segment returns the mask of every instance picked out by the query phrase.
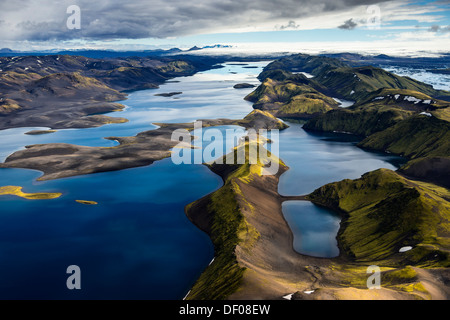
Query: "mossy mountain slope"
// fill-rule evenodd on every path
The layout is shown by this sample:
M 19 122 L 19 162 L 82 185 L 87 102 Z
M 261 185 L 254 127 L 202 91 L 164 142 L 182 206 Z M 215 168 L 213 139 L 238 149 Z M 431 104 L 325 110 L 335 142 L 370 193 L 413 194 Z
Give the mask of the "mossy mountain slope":
M 266 79 L 267 75 L 266 71 L 279 69 L 291 72 L 305 72 L 317 75 L 326 70 L 336 68 L 345 67 L 348 65 L 338 59 L 322 56 L 313 56 L 306 54 L 296 54 L 287 57 L 281 58 L 268 64 L 258 78 L 261 82 Z
M 264 129 L 274 129 L 283 130 L 289 127 L 285 123 L 278 119 L 270 113 L 266 111 L 255 109 L 247 115 L 241 120 L 237 121 L 236 123 L 242 126 L 249 128 L 254 128 L 255 130 Z
M 225 184 L 218 190 L 186 207 L 186 214 L 199 228 L 208 233 L 215 247 L 215 259 L 206 269 L 194 285 L 187 299 L 206 300 L 225 299 L 236 291 L 240 286 L 246 270 L 239 262 L 236 250 L 249 250 L 259 238 L 259 233 L 247 220 L 243 212 L 253 210 L 253 208 L 243 196 L 239 184 L 247 184 L 255 179 L 260 179 L 262 172 L 268 161 L 275 161 L 279 163 L 281 169 L 279 175 L 286 169 L 285 165 L 277 158 L 267 152 L 260 153 L 268 156 L 262 158 L 258 156 L 257 163 L 251 164 L 249 156 L 251 147 L 264 148 L 259 141 L 250 141 L 237 146 L 229 155 L 223 157 L 222 164 L 214 163 L 209 165 L 210 169 L 222 177 Z M 245 160 L 243 164 L 237 164 L 238 155 L 245 151 Z M 227 159 L 234 159 L 233 164 L 227 164 Z
M 344 253 L 353 260 L 360 262 L 381 263 L 387 266 L 415 265 L 419 266 L 450 267 L 449 253 L 450 247 L 450 194 L 448 190 L 431 184 L 409 180 L 390 170 L 380 169 L 365 174 L 359 179 L 342 181 L 328 184 L 314 191 L 309 197 L 313 202 L 342 212 L 343 220 L 338 237 L 339 244 Z M 404 246 L 411 246 L 414 248 L 406 252 L 398 252 Z
M 366 98 L 369 93 L 382 88 L 405 89 L 417 91 L 432 96 L 450 95 L 447 91 L 435 90 L 432 86 L 408 77 L 402 77 L 377 67 L 368 66 L 366 67 L 353 67 L 355 68 L 345 67 L 322 71 L 315 79 L 320 83 L 337 94 L 338 96 L 349 100 L 358 101 Z
M 319 56 L 314 57 L 300 54 L 279 59 L 269 64 L 258 77 L 263 83 L 244 99 L 254 102 L 255 109 L 269 110 L 279 117 L 290 118 L 303 118 L 310 119 L 338 108 L 339 104 L 330 96 L 342 98 L 356 102 L 354 106 L 375 106 L 381 110 L 371 112 L 378 115 L 378 111 L 387 111 L 385 106 L 389 106 L 406 111 L 434 111 L 435 116 L 450 119 L 450 111 L 446 102 L 432 98 L 439 96 L 450 96 L 449 92 L 434 89 L 432 86 L 410 78 L 399 76 L 379 68 L 370 66 L 360 67 L 350 67 L 337 59 Z M 377 130 L 359 130 L 356 134 L 366 135 L 389 126 L 396 122 L 390 120 L 385 125 L 378 126 Z M 292 74 L 292 71 L 302 71 L 314 73 L 315 77 L 309 79 L 302 74 Z M 398 120 L 399 116 L 398 111 L 382 116 L 386 118 Z M 336 129 L 330 131 L 342 131 L 351 132 L 351 130 Z M 349 115 L 344 113 L 344 117 Z
M 325 95 L 320 90 L 326 90 L 313 80 L 308 79 L 302 75 L 297 75 L 293 77 L 288 77 L 283 80 L 274 80 L 270 78 L 266 78 L 263 83 L 244 99 L 254 102 L 253 108 L 257 109 L 266 110 L 278 117 L 289 118 L 310 118 L 318 114 L 324 113 L 330 110 L 337 108 L 339 104 L 333 99 Z
M 47 97 L 56 95 L 60 98 L 64 97 L 65 98 L 78 99 L 82 96 L 89 100 L 109 101 L 122 100 L 127 96 L 111 88 L 95 78 L 83 76 L 77 72 L 72 73 L 58 73 L 52 74 L 31 82 L 26 87 L 28 93 L 35 99 L 43 96 Z
M 413 159 L 422 157 L 439 156 L 450 156 L 450 123 L 446 121 L 424 115 L 418 115 L 399 122 L 395 125 L 384 130 L 373 134 L 359 143 L 359 146 L 370 149 L 386 151 Z
M 337 132 L 346 132 L 363 136 L 368 136 L 376 132 L 384 130 L 405 119 L 423 113 L 440 117 L 441 114 L 445 114 L 450 107 L 449 103 L 441 100 L 433 99 L 429 96 L 416 91 L 400 89 L 390 89 L 382 88 L 368 95 L 365 100 L 348 108 L 335 110 L 318 116 L 308 122 L 304 126 L 306 130 Z

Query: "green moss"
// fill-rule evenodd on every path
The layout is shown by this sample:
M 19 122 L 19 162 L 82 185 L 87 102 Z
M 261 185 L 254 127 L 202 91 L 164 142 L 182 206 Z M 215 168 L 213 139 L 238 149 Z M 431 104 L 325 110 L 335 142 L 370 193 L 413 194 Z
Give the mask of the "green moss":
M 380 110 L 381 109 L 361 109 L 356 110 L 346 109 L 339 109 L 330 111 L 315 118 L 307 122 L 307 123 L 302 127 L 307 130 L 333 132 L 344 132 L 362 136 L 367 136 L 386 129 L 394 125 L 400 121 L 410 116 L 409 112 L 392 108 Z
M 401 283 L 414 282 L 417 280 L 417 272 L 410 266 L 406 266 L 406 267 L 383 273 L 382 278 L 381 280 L 384 286 L 387 286 Z
M 31 200 L 42 200 L 59 198 L 62 194 L 63 193 L 25 193 L 22 191 L 22 187 L 18 186 L 3 186 L 5 187 L 0 187 L 0 196 L 3 195 L 12 195 Z
M 445 107 L 447 108 L 442 108 L 432 111 L 431 114 L 436 117 L 442 120 L 444 120 L 448 122 L 450 122 L 450 107 Z
M 125 118 L 119 117 L 102 116 L 102 123 L 107 124 L 114 124 L 127 123 L 129 120 Z
M 256 109 L 247 115 L 241 120 L 234 121 L 235 124 L 246 127 L 251 127 L 257 130 L 262 128 L 263 129 L 276 129 L 283 130 L 289 127 L 282 121 L 278 119 L 269 112 Z
M 166 65 L 158 67 L 157 70 L 165 74 L 172 74 L 191 73 L 195 71 L 195 69 L 192 65 L 185 61 L 179 60 L 175 60 L 177 61 L 171 61 L 166 64 Z
M 97 205 L 98 203 L 94 201 L 86 200 L 74 200 L 78 203 L 86 205 Z
M 17 101 L 10 99 L 3 99 L 1 103 L 0 104 L 0 113 L 9 113 L 17 110 L 21 108 Z
M 245 269 L 240 267 L 237 262 L 234 251 L 235 247 L 239 244 L 239 238 L 237 230 L 241 229 L 241 225 L 244 224 L 244 218 L 239 208 L 231 182 L 227 182 L 223 187 L 209 196 L 207 210 L 213 216 L 210 233 L 213 242 L 215 247 L 215 260 L 202 274 L 193 287 L 187 299 L 202 300 L 207 300 L 224 299 L 235 291 L 239 284 Z M 196 203 L 193 203 L 188 210 L 195 210 Z
M 364 67 L 357 67 L 353 68 L 347 67 L 338 68 L 321 72 L 315 79 L 328 88 L 346 99 L 359 101 L 367 99 L 367 95 L 376 90 L 384 88 L 403 89 L 417 91 L 427 95 L 433 96 L 448 95 L 448 92 L 436 90 L 430 85 L 421 82 L 407 77 L 402 77 L 386 71 L 380 68 L 368 66 Z
M 193 286 L 187 299 L 204 300 L 225 299 L 238 289 L 246 269 L 240 266 L 237 261 L 235 252 L 237 245 L 244 250 L 250 250 L 256 242 L 260 236 L 257 230 L 247 222 L 243 212 L 253 213 L 253 207 L 246 201 L 238 182 L 245 183 L 254 179 L 255 175 L 259 176 L 267 159 L 258 159 L 257 164 L 250 164 L 248 155 L 249 145 L 257 142 L 248 142 L 234 149 L 232 156 L 236 163 L 237 155 L 243 147 L 246 152 L 246 160 L 244 164 L 210 164 L 212 171 L 220 172 L 224 179 L 224 184 L 220 189 L 209 195 L 204 199 L 199 200 L 187 206 L 186 210 L 189 217 L 196 211 L 201 210 L 210 219 L 208 232 L 215 247 L 215 258 L 213 263 L 208 266 Z M 274 161 L 280 161 L 269 153 L 268 157 Z M 224 156 L 223 163 L 227 163 Z
M 299 117 L 307 115 L 312 115 L 318 113 L 323 113 L 338 107 L 338 103 L 333 99 L 318 91 L 320 85 L 306 78 L 291 78 L 281 81 L 277 81 L 270 78 L 266 78 L 263 83 L 244 99 L 254 102 L 254 108 L 264 110 L 269 110 L 278 116 L 283 117 Z
M 405 89 L 389 89 L 383 88 L 367 95 L 365 100 L 356 104 L 349 108 L 335 110 L 322 115 L 308 122 L 304 127 L 306 129 L 319 131 L 338 132 L 347 132 L 363 136 L 367 136 L 387 129 L 402 121 L 410 118 L 424 111 L 431 112 L 440 112 L 437 110 L 446 110 L 449 104 L 444 101 L 434 99 L 429 96 L 419 92 Z M 416 101 L 409 101 L 404 99 L 407 97 L 412 97 L 424 101 L 429 100 L 433 102 L 429 104 L 415 103 Z M 441 111 L 442 115 L 445 112 Z
M 353 287 L 363 289 L 367 289 L 367 282 L 368 276 L 367 271 L 367 267 L 368 266 L 364 265 L 341 264 L 334 268 L 333 272 L 337 272 L 339 274 L 340 282 L 343 285 L 347 287 Z
M 380 132 L 373 134 L 362 141 L 359 146 L 370 149 L 386 151 L 396 154 L 402 155 L 413 159 L 421 157 L 440 156 L 450 156 L 450 124 L 446 121 L 431 117 L 420 115 L 399 122 L 395 125 Z
M 289 102 L 280 108 L 277 114 L 284 117 L 294 116 L 298 114 L 306 114 L 325 113 L 329 111 L 334 109 L 330 106 L 336 104 L 325 98 L 323 98 L 316 94 L 307 94 L 305 95 L 298 95 L 291 98 Z
M 301 71 L 310 73 L 314 75 L 318 75 L 325 70 L 348 66 L 345 63 L 337 59 L 323 56 L 313 56 L 305 54 L 297 54 L 281 58 L 272 62 L 265 67 L 263 72 L 257 78 L 262 81 L 268 76 L 268 72 L 272 70 L 280 70 L 285 71 L 296 72 Z
M 339 244 L 345 253 L 354 260 L 362 262 L 373 262 L 377 261 L 387 266 L 397 266 L 404 263 L 425 266 L 448 266 L 450 262 L 448 254 L 450 232 L 449 227 L 450 215 L 449 190 L 430 184 L 409 180 L 390 170 L 380 169 L 363 175 L 361 179 L 351 180 L 345 180 L 324 186 L 314 191 L 308 198 L 312 201 L 343 213 L 343 220 L 338 237 Z M 413 245 L 413 249 L 403 253 L 398 253 L 399 247 Z
M 410 293 L 414 296 L 415 299 L 420 300 L 431 299 L 431 295 L 426 289 L 421 282 L 415 282 L 417 283 L 402 284 L 391 286 L 391 288 L 398 290 L 399 290 Z

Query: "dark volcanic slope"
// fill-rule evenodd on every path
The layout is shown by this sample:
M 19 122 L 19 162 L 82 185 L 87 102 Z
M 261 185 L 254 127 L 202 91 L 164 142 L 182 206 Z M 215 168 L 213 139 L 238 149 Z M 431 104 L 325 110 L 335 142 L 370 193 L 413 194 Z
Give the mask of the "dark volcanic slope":
M 106 123 L 127 121 L 126 119 L 106 117 L 97 114 L 120 110 L 124 107 L 112 101 L 124 100 L 127 95 L 119 91 L 125 91 L 155 88 L 160 84 L 173 77 L 191 75 L 199 69 L 191 63 L 183 60 L 175 59 L 142 57 L 136 58 L 95 59 L 78 56 L 52 55 L 46 56 L 0 57 L 0 129 L 28 126 L 42 126 L 54 128 L 78 128 L 98 126 Z
M 282 70 L 290 72 L 307 72 L 312 74 L 317 75 L 325 70 L 343 67 L 348 65 L 338 59 L 322 56 L 313 56 L 306 54 L 296 54 L 290 56 L 281 58 L 272 62 L 265 67 L 263 71 L 258 77 L 262 82 L 265 79 L 268 72 L 274 70 Z
M 174 128 L 167 127 L 140 133 L 133 137 L 109 137 L 105 139 L 120 141 L 117 147 L 90 147 L 59 143 L 44 144 L 28 146 L 24 150 L 18 151 L 8 157 L 5 164 L 0 164 L 3 167 L 17 167 L 34 169 L 44 171 L 44 176 L 39 180 L 47 180 L 92 173 L 111 171 L 142 166 L 151 164 L 155 161 L 170 156 L 170 149 L 179 143 L 170 139 Z M 188 143 L 185 147 L 191 147 Z

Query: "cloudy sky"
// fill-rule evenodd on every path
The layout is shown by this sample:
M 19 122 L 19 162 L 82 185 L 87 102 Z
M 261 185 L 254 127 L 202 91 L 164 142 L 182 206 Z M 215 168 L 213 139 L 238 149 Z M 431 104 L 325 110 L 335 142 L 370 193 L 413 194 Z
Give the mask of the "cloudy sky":
M 0 0 L 0 48 L 5 47 L 21 50 L 29 50 L 71 48 L 111 48 L 121 50 L 177 47 L 186 48 L 194 45 L 201 46 L 216 44 L 226 44 L 241 48 L 264 50 L 299 48 L 332 48 L 342 51 L 357 51 L 361 49 L 407 48 L 414 50 L 450 51 L 450 1 L 410 1 L 338 0 L 146 0 L 19 0 L 12 1 Z M 79 21 L 76 11 L 68 10 L 73 4 L 80 9 Z

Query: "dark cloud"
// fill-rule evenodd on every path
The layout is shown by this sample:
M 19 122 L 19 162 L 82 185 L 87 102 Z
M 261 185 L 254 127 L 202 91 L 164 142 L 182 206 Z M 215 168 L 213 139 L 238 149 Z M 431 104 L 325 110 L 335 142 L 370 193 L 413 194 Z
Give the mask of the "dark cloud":
M 350 20 L 347 20 L 341 25 L 337 27 L 344 30 L 352 30 L 357 27 L 357 23 L 352 20 L 354 19 L 348 19 Z
M 152 37 L 157 38 L 177 37 L 201 33 L 216 32 L 227 32 L 231 29 L 260 26 L 265 23 L 274 25 L 280 21 L 289 21 L 287 25 L 281 25 L 280 30 L 298 28 L 296 22 L 305 17 L 319 17 L 325 13 L 349 10 L 357 6 L 375 4 L 381 0 L 219 0 L 150 0 L 146 1 L 138 0 L 24 0 L 15 1 L 0 1 L 0 20 L 6 21 L 4 25 L 0 30 L 0 40 L 59 40 L 82 39 L 103 40 L 125 38 L 135 39 Z M 66 13 L 67 7 L 74 4 L 78 5 L 81 10 L 81 30 L 69 30 L 66 26 L 66 20 L 71 15 Z M 341 27 L 345 29 L 353 29 L 351 20 L 345 22 Z
M 438 32 L 443 33 L 450 32 L 450 25 L 446 26 L 442 26 L 442 27 L 438 25 L 432 25 L 428 30 L 431 32 Z
M 434 32 L 435 32 L 439 31 L 440 27 L 439 25 L 434 25 L 430 27 L 429 30 L 429 31 Z
M 297 29 L 301 26 L 299 25 L 297 25 L 295 21 L 291 20 L 287 23 L 289 24 L 279 26 L 279 27 L 276 28 L 279 30 L 292 30 Z

